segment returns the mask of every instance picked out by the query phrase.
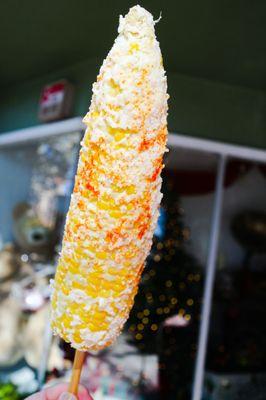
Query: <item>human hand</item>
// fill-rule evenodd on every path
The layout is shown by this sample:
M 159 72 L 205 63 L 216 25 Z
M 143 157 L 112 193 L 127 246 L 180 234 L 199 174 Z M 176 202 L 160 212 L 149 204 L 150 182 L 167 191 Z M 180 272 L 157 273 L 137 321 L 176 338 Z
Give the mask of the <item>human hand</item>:
M 79 386 L 78 397 L 75 396 L 68 393 L 67 392 L 68 388 L 68 384 L 60 384 L 55 386 L 45 389 L 26 398 L 25 400 L 78 400 L 93 400 L 91 396 L 89 395 L 87 391 L 83 386 Z

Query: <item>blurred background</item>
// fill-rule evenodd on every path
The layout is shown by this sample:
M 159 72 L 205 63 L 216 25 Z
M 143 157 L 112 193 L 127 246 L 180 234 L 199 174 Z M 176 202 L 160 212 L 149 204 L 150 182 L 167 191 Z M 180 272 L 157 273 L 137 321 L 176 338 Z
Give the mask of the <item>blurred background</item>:
M 156 30 L 163 54 L 169 89 L 169 153 L 165 159 L 163 192 L 164 196 L 153 245 L 130 318 L 116 344 L 105 351 L 88 356 L 81 380 L 94 395 L 94 400 L 145 399 L 196 400 L 264 400 L 266 396 L 266 253 L 266 23 L 266 3 L 258 0 L 252 2 L 209 0 L 204 1 L 148 0 L 140 3 L 157 18 L 163 13 Z M 44 385 L 68 379 L 74 352 L 65 342 L 52 337 L 49 327 L 49 281 L 54 275 L 84 128 L 81 117 L 87 112 L 91 96 L 91 86 L 117 34 L 118 17 L 136 3 L 130 1 L 48 0 L 44 2 L 10 0 L 0 4 L 0 208 L 0 400 L 22 399 Z

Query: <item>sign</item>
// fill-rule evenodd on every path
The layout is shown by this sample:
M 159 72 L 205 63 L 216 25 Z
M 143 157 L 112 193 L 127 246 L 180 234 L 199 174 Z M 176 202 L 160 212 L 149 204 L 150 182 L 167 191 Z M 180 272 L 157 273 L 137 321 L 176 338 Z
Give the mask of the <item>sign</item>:
M 39 111 L 38 115 L 39 119 L 43 122 L 47 122 L 61 119 L 69 117 L 71 114 L 73 102 L 73 85 L 66 80 L 61 80 L 45 86 L 42 91 L 39 104 Z

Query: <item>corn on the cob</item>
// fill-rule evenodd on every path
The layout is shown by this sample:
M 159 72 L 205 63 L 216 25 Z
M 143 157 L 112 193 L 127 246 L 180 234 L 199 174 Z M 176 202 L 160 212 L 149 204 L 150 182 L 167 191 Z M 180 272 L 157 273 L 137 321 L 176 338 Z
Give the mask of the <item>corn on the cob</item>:
M 158 215 L 158 207 L 162 196 L 160 192 L 161 180 L 162 159 L 165 148 L 167 133 L 166 119 L 167 115 L 167 84 L 159 44 L 156 39 L 154 29 L 155 23 L 151 14 L 139 6 L 134 6 L 124 18 L 120 16 L 119 34 L 101 69 L 93 88 L 93 94 L 90 109 L 84 120 L 87 128 L 82 144 L 74 190 L 66 222 L 62 250 L 53 287 L 52 302 L 52 326 L 54 331 L 79 350 L 98 350 L 112 343 L 122 328 L 132 306 L 145 260 L 149 252 Z

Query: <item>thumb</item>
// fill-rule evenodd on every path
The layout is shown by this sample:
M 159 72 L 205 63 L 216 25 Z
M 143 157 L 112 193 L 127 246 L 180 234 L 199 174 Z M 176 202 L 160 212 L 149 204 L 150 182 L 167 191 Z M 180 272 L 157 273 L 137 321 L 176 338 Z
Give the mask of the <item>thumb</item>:
M 70 393 L 65 392 L 61 394 L 58 400 L 77 400 L 77 397 L 74 395 Z

